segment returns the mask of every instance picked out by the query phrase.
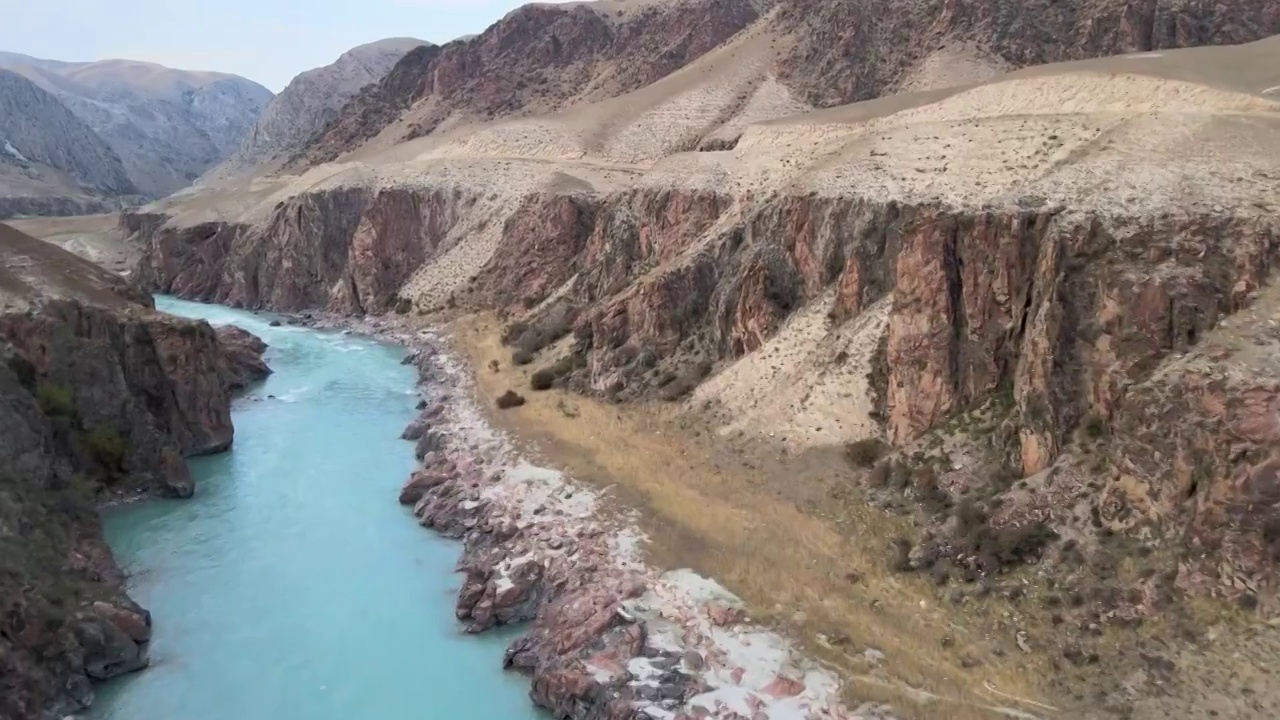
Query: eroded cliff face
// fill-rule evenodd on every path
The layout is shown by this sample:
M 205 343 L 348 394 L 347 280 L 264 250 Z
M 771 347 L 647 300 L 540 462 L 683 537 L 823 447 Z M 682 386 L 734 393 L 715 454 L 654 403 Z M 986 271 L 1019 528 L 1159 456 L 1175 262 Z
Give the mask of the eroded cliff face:
M 459 217 L 476 203 L 476 196 L 456 189 L 427 190 L 349 188 L 299 195 L 279 204 L 263 225 L 209 223 L 183 228 L 167 227 L 164 215 L 123 214 L 124 232 L 144 243 L 144 256 L 135 277 L 141 287 L 178 296 L 242 307 L 294 311 L 317 308 L 355 314 L 380 313 L 393 308 L 399 288 L 424 261 L 435 254 Z
M 581 377 L 587 387 L 628 397 L 646 396 L 669 364 L 737 358 L 761 346 L 795 310 L 834 286 L 833 324 L 845 323 L 891 292 L 893 297 L 888 326 L 886 424 L 891 441 L 908 444 L 955 412 L 981 404 L 1000 387 L 1011 387 L 1022 418 L 1020 470 L 1029 475 L 1048 467 L 1083 416 L 1113 413 L 1125 387 L 1151 371 L 1167 354 L 1187 349 L 1222 318 L 1244 307 L 1251 292 L 1264 283 L 1277 250 L 1277 227 L 1265 219 L 1224 215 L 1131 217 L 1016 206 L 978 210 L 809 194 L 736 197 L 711 190 L 633 189 L 607 195 L 537 193 L 527 197 L 504 222 L 498 246 L 465 295 L 471 303 L 505 310 L 517 316 L 544 303 L 524 320 L 532 324 L 570 304 L 574 309 L 577 350 L 589 361 Z M 140 277 L 161 291 L 248 307 L 381 312 L 390 308 L 401 283 L 438 251 L 440 242 L 474 203 L 438 190 L 348 191 L 299 196 L 279 207 L 265 227 L 201 226 L 184 230 L 152 229 Z
M 92 682 L 144 668 L 152 618 L 124 593 L 124 580 L 101 536 L 96 507 L 105 497 L 146 493 L 178 498 L 190 497 L 195 488 L 183 457 L 225 450 L 233 440 L 229 394 L 240 378 L 261 377 L 261 347 L 241 338 L 235 355 L 208 324 L 166 316 L 138 303 L 103 308 L 73 299 L 51 299 L 0 317 L 0 559 L 0 716 L 8 718 L 61 717 L 87 706 L 93 699 Z
M 875 412 L 892 444 L 909 448 L 959 415 L 1006 400 L 1009 407 L 993 472 L 1028 478 L 1075 459 L 1081 429 L 1103 423 L 1158 433 L 1126 453 L 1152 478 L 1187 475 L 1200 451 L 1222 459 L 1201 481 L 1218 508 L 1231 506 L 1253 487 L 1210 430 L 1181 424 L 1167 434 L 1170 385 L 1155 373 L 1167 362 L 1192 349 L 1225 318 L 1251 307 L 1252 297 L 1265 285 L 1280 246 L 1277 224 L 1260 214 L 1188 213 L 1136 216 L 1011 204 L 977 209 L 817 194 L 736 194 L 703 189 L 635 188 L 607 194 L 534 192 L 505 219 L 487 264 L 449 293 L 464 308 L 493 308 L 520 322 L 512 342 L 534 355 L 568 333 L 571 363 L 560 363 L 556 382 L 619 399 L 680 398 L 716 367 L 760 348 L 801 308 L 833 292 L 829 329 L 857 321 L 872 304 L 889 302 L 887 328 L 871 385 L 883 387 Z M 479 205 L 439 190 L 324 193 L 288 201 L 263 228 L 223 226 L 176 232 L 153 224 L 143 274 L 165 291 L 255 307 L 375 312 L 392 307 L 399 285 L 422 264 L 438 260 L 442 240 Z M 1209 536 L 1235 526 L 1275 524 L 1268 516 L 1236 522 L 1219 510 L 1197 516 Z M 1214 395 L 1219 403 L 1268 403 L 1275 397 L 1258 388 Z M 445 308 L 444 303 L 419 297 L 418 309 Z M 1247 473 L 1265 472 L 1270 465 L 1258 458 Z M 1162 447 L 1186 431 L 1179 450 Z

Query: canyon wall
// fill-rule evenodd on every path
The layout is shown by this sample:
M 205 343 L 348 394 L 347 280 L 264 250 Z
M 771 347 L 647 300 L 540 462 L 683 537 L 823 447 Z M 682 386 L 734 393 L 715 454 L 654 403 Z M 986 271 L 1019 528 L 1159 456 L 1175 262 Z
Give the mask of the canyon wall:
M 737 358 L 761 346 L 793 312 L 834 285 L 836 298 L 831 324 L 847 322 L 888 293 L 893 295 L 885 361 L 889 387 L 882 409 L 891 441 L 907 444 L 958 411 L 977 406 L 1002 387 L 1011 388 L 1021 416 L 1019 471 L 1031 475 L 1049 466 L 1084 416 L 1113 414 L 1125 386 L 1151 372 L 1168 353 L 1184 351 L 1222 318 L 1240 309 L 1265 281 L 1277 252 L 1277 227 L 1265 218 L 1181 215 L 1130 217 L 1015 206 L 978 210 L 807 194 L 736 197 L 710 190 L 632 189 L 605 195 L 537 193 L 526 197 L 506 220 L 490 261 L 457 295 L 470 307 L 498 307 L 516 316 L 537 307 L 524 321 L 533 325 L 571 306 L 578 352 L 587 360 L 578 377 L 584 387 L 624 398 L 653 396 L 660 376 L 695 363 Z M 138 277 L 152 289 L 253 308 L 379 313 L 391 308 L 400 285 L 429 258 L 472 201 L 437 190 L 351 190 L 297 196 L 280 207 L 265 226 L 207 225 L 181 229 L 144 229 L 148 250 Z M 125 218 L 134 230 L 148 225 L 144 217 Z
M 8 270 L 37 245 L 10 245 L 23 241 L 2 226 L 7 270 L 0 273 L 5 310 L 0 316 L 0 548 L 0 717 L 13 718 L 61 717 L 86 707 L 93 699 L 92 683 L 145 667 L 151 616 L 125 594 L 123 578 L 102 538 L 96 507 L 105 498 L 145 493 L 174 498 L 190 497 L 195 488 L 184 457 L 226 450 L 234 438 L 229 406 L 231 389 L 265 375 L 260 346 L 239 333 L 160 314 L 120 283 L 102 295 L 66 269 L 85 271 L 78 260 L 51 246 L 33 251 L 37 265 L 48 270 L 38 280 L 18 277 Z M 99 270 L 103 284 L 119 283 Z M 64 286 L 51 289 L 52 277 L 60 277 Z M 97 295 L 102 302 L 85 301 L 85 293 Z

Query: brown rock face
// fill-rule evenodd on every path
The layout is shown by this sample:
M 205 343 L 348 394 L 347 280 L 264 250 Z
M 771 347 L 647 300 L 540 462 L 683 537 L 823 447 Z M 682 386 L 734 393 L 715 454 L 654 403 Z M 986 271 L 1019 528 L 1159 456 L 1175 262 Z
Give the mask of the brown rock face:
M 418 103 L 424 109 L 412 136 L 427 134 L 443 124 L 554 111 L 579 101 L 613 97 L 654 82 L 707 53 L 759 17 L 750 0 L 689 0 L 614 11 L 588 5 L 526 5 L 512 12 L 478 36 L 436 48 L 420 48 L 403 58 L 377 88 L 370 88 L 348 103 L 329 126 L 316 135 L 297 159 L 307 165 L 329 161 L 381 131 L 410 106 Z
M 263 380 L 272 372 L 263 359 L 267 346 L 261 339 L 242 329 L 234 326 L 223 326 L 216 329 L 220 349 L 221 371 L 227 388 L 232 392 L 241 390 L 253 383 Z
M 393 306 L 396 292 L 420 264 L 434 254 L 459 216 L 475 204 L 475 198 L 450 189 L 428 191 L 344 189 L 296 196 L 278 206 L 267 223 L 259 227 L 214 223 L 179 229 L 164 227 L 164 218 L 126 213 L 121 219 L 126 233 L 142 239 L 146 248 L 136 281 L 145 288 L 191 298 L 249 308 L 269 308 L 287 312 L 317 307 L 354 314 L 383 312 Z
M 5 235 L 0 246 L 6 269 L 25 274 L 26 284 L 41 287 L 41 296 L 24 297 L 26 306 L 0 314 L 0 553 L 5 560 L 0 587 L 0 718 L 61 717 L 84 708 L 94 698 L 90 682 L 145 668 L 151 617 L 124 594 L 124 580 L 101 536 L 96 507 L 103 494 L 150 492 L 169 497 L 189 497 L 195 488 L 183 457 L 226 449 L 232 440 L 227 369 L 250 361 L 262 344 L 247 333 L 223 331 L 242 345 L 234 362 L 209 324 L 165 316 L 136 301 L 128 288 L 109 276 L 86 278 L 95 271 L 56 247 Z M 4 291 L 24 287 L 6 275 Z M 73 298 L 99 297 L 101 305 Z

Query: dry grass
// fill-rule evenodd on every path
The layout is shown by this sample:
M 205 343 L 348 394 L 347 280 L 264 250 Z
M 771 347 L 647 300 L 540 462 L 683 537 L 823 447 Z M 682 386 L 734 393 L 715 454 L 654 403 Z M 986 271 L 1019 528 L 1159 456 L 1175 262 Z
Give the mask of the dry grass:
M 850 701 L 890 700 L 906 717 L 959 719 L 993 717 L 984 707 L 1003 702 L 982 689 L 985 681 L 1009 695 L 1041 699 L 1036 680 L 1042 670 L 1024 656 L 999 658 L 982 651 L 983 667 L 962 669 L 961 657 L 972 649 L 1011 644 L 1013 637 L 988 638 L 982 618 L 958 618 L 955 610 L 940 606 L 930 583 L 925 579 L 888 570 L 886 541 L 903 531 L 895 521 L 861 504 L 849 503 L 851 513 L 835 522 L 802 510 L 778 483 L 823 485 L 826 478 L 811 474 L 829 466 L 827 460 L 758 458 L 715 441 L 704 431 L 680 426 L 669 406 L 610 406 L 552 389 L 529 397 L 527 405 L 494 417 L 495 422 L 534 444 L 537 455 L 586 482 L 611 487 L 623 503 L 641 509 L 642 525 L 651 537 L 650 560 L 663 567 L 690 567 L 721 581 L 752 604 L 754 616 L 794 635 L 814 654 L 837 666 L 850 682 Z M 490 401 L 510 387 L 527 387 L 530 369 L 509 367 L 499 337 L 501 325 L 491 318 L 468 317 L 455 323 L 452 337 L 476 368 L 502 360 L 501 371 L 477 373 L 478 388 Z M 862 656 L 868 646 L 886 653 L 884 668 L 872 668 Z M 818 635 L 850 638 L 839 645 L 819 642 Z M 943 648 L 944 635 L 955 641 Z

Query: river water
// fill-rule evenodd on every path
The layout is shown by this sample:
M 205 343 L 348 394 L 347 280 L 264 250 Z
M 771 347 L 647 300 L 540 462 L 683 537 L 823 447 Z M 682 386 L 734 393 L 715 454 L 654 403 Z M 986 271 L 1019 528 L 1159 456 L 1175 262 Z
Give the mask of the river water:
M 152 612 L 155 623 L 149 670 L 102 686 L 93 716 L 102 720 L 514 720 L 539 717 L 528 702 L 526 680 L 501 672 L 501 656 L 508 637 L 462 635 L 452 613 L 459 579 L 452 573 L 460 548 L 419 527 L 396 501 L 397 491 L 414 466 L 411 445 L 397 436 L 415 414 L 414 370 L 400 364 L 405 350 L 365 338 L 287 326 L 271 328 L 267 318 L 231 309 L 161 298 L 158 307 L 174 314 L 240 325 L 271 345 L 267 358 L 276 374 L 235 402 L 236 440 L 231 453 L 192 460 L 198 493 L 191 501 L 145 502 L 108 511 L 105 534 L 120 563 L 131 575 L 130 594 Z

